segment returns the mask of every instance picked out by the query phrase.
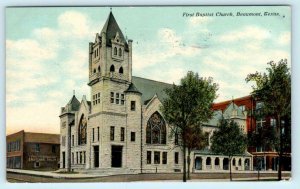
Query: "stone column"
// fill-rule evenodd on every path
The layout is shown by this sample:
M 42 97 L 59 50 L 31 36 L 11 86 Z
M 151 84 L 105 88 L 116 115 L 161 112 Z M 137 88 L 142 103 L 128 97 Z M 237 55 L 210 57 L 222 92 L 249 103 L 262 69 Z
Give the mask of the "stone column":
M 241 170 L 244 171 L 245 171 L 245 158 L 241 158 L 241 162 L 242 160 L 241 165 Z
M 211 170 L 215 170 L 215 157 L 211 157 Z
M 206 158 L 208 158 L 204 156 L 203 158 L 202 156 L 202 170 L 207 170 L 206 165 Z
M 223 160 L 225 159 L 220 157 L 219 160 L 220 158 L 220 170 L 223 170 Z

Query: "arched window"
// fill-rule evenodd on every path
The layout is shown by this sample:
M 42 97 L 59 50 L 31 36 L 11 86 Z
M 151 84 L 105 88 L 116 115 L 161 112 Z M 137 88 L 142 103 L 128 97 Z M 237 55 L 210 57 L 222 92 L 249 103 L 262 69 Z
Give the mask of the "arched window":
M 122 50 L 123 49 L 119 48 L 119 55 L 121 58 L 122 54 Z
M 215 165 L 219 165 L 219 159 L 218 156 L 215 160 Z
M 123 68 L 121 67 L 120 66 L 119 73 L 123 74 Z
M 238 162 L 238 165 L 241 166 L 241 157 Z
M 86 144 L 87 140 L 87 121 L 84 115 L 82 115 L 79 123 L 78 130 L 78 145 Z
M 117 55 L 117 47 L 114 47 L 114 55 Z
M 162 117 L 158 112 L 154 112 L 156 113 L 152 114 L 148 121 L 146 129 L 146 143 L 151 144 L 166 144 L 166 126 L 165 122 Z
M 98 72 L 102 71 L 101 70 L 100 66 L 98 66 Z
M 237 165 L 236 164 L 236 162 L 235 158 L 233 158 L 232 163 L 233 166 Z
M 96 69 L 94 69 L 93 72 L 96 73 Z
M 114 65 L 111 65 L 110 70 L 110 72 L 115 72 L 115 68 Z
M 206 165 L 211 165 L 211 158 L 209 157 L 207 157 L 206 161 Z

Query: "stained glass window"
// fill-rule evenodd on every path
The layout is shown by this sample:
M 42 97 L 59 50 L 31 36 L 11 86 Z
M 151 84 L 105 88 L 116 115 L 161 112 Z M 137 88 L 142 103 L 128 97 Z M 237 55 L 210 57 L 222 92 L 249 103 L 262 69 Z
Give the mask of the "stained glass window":
M 161 115 L 157 112 L 155 112 L 149 119 L 147 124 L 146 133 L 146 143 L 151 144 L 166 144 L 166 126 L 164 121 Z
M 84 144 L 86 144 L 87 140 L 87 123 L 86 119 L 84 115 L 82 115 L 79 123 L 78 134 L 78 143 L 79 145 Z

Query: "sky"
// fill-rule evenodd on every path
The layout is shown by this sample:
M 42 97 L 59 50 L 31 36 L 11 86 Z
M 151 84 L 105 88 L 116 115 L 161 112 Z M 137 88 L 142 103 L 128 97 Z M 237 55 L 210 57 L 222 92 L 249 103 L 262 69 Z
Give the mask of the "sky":
M 289 7 L 275 6 L 224 7 L 220 6 L 174 7 L 113 7 L 112 11 L 125 37 L 133 40 L 133 75 L 164 82 L 178 84 L 188 71 L 193 71 L 204 77 L 213 77 L 213 81 L 219 85 L 217 102 L 245 96 L 251 93 L 253 83 L 246 83 L 245 79 L 249 73 L 265 72 L 268 62 L 273 61 L 277 62 L 282 59 L 287 59 L 290 67 L 291 63 L 291 16 Z M 10 134 L 20 130 L 35 132 L 59 133 L 59 118 L 60 108 L 66 105 L 75 90 L 76 97 L 81 101 L 83 94 L 90 100 L 90 89 L 87 84 L 88 80 L 88 43 L 94 41 L 96 33 L 100 32 L 110 12 L 110 7 L 28 7 L 26 8 L 6 8 L 6 133 Z M 236 16 L 236 12 L 249 13 L 262 13 L 261 16 Z M 233 13 L 233 16 L 216 16 L 217 12 L 224 13 Z M 264 12 L 278 13 L 278 16 L 264 16 Z M 206 13 L 213 14 L 213 16 L 196 16 L 196 13 Z

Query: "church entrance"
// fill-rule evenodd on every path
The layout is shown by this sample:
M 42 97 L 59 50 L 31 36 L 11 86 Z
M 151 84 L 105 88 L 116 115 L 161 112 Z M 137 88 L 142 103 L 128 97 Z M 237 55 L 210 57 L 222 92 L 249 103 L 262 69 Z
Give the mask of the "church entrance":
M 122 167 L 122 146 L 112 146 L 111 153 L 111 167 Z
M 97 167 L 99 167 L 99 146 L 94 146 L 94 165 L 95 169 Z

